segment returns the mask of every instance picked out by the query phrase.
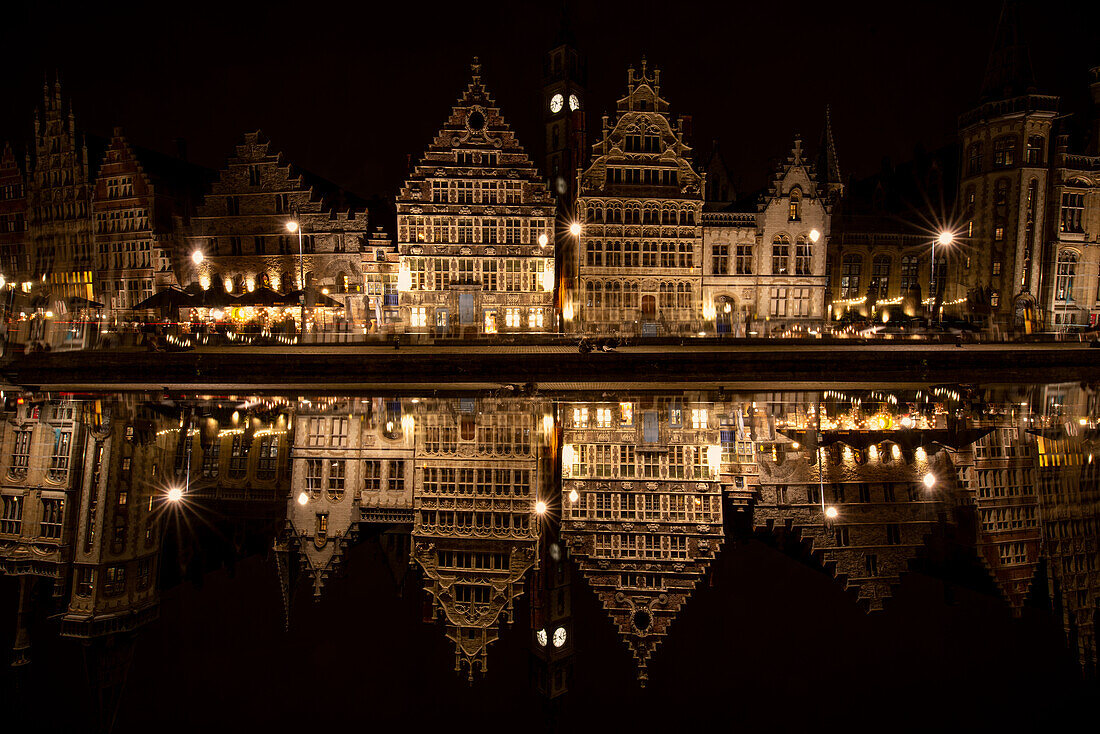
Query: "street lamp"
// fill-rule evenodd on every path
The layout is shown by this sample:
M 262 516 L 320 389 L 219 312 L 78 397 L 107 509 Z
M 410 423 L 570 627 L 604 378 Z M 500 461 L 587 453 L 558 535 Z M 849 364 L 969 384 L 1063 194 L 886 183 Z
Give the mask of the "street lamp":
M 304 345 L 305 327 L 305 289 L 304 270 L 303 237 L 302 228 L 297 220 L 289 220 L 286 225 L 289 232 L 297 232 L 299 245 L 299 279 L 301 288 L 300 299 L 300 318 L 301 322 L 300 329 L 301 341 Z M 296 211 L 295 213 L 300 219 L 300 212 Z
M 181 501 L 183 496 L 183 490 L 177 486 L 172 486 L 167 493 L 167 500 L 173 503 L 177 503 Z
M 834 506 L 828 506 L 825 511 L 825 517 L 830 520 L 836 519 L 838 515 L 838 509 Z
M 308 495 L 305 491 L 301 491 L 298 496 L 297 499 L 298 504 L 303 506 L 307 504 L 309 499 Z
M 932 472 L 927 472 L 923 478 L 923 483 L 928 490 L 931 490 L 935 486 L 936 482 L 936 478 Z
M 195 250 L 192 254 L 191 259 L 195 265 L 201 265 L 204 260 L 204 255 L 201 250 Z
M 545 514 L 547 510 L 547 506 L 545 502 L 540 500 L 535 503 L 535 513 L 541 516 Z
M 820 232 L 815 228 L 810 231 L 809 236 L 811 243 L 815 244 L 819 241 L 820 237 Z
M 936 273 L 935 250 L 937 243 L 942 247 L 948 247 L 954 242 L 954 235 L 951 231 L 943 230 L 938 235 L 932 242 L 931 253 L 930 298 L 933 309 L 933 316 L 936 316 L 936 287 L 935 283 Z
M 575 237 L 579 237 L 581 233 L 581 223 L 575 221 L 570 224 L 569 231 L 571 235 Z

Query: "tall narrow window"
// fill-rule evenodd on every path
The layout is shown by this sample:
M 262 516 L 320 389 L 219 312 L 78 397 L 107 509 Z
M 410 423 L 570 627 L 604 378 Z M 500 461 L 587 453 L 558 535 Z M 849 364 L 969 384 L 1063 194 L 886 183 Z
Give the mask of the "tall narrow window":
M 858 297 L 860 290 L 860 285 L 862 265 L 862 256 L 855 254 L 848 254 L 843 257 L 841 273 L 841 298 L 851 298 Z
M 789 221 L 801 221 L 801 211 L 802 195 L 800 189 L 796 188 L 791 190 L 789 198 Z
M 1074 284 L 1078 259 L 1078 254 L 1070 250 L 1063 250 L 1059 255 L 1057 263 L 1056 298 L 1059 302 L 1069 303 L 1074 301 Z
M 906 255 L 901 258 L 901 289 L 902 295 L 906 294 L 912 287 L 918 283 L 918 260 L 916 255 Z
M 874 257 L 872 264 L 871 283 L 871 289 L 877 298 L 886 298 L 888 294 L 889 278 L 891 263 L 889 256 L 883 255 L 878 255 Z
M 787 274 L 789 265 L 790 251 L 790 239 L 785 235 L 778 235 L 773 239 L 772 250 L 772 274 Z
M 812 246 L 808 239 L 804 236 L 800 236 L 797 241 L 796 245 L 795 270 L 795 275 L 812 275 Z
M 1060 232 L 1067 233 L 1083 233 L 1084 194 L 1076 192 L 1064 192 L 1062 196 L 1060 226 Z
M 736 248 L 736 275 L 751 275 L 753 271 L 752 264 L 752 244 L 738 244 Z
M 72 433 L 68 431 L 56 431 L 47 478 L 52 481 L 57 482 L 63 481 L 68 474 Z

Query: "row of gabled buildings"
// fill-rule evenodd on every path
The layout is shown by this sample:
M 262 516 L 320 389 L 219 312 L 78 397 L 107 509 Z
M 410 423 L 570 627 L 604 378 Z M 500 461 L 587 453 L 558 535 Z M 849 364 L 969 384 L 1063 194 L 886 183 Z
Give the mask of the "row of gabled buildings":
M 396 196 L 396 241 L 369 223 L 365 202 L 284 161 L 260 133 L 249 133 L 216 175 L 132 146 L 118 132 L 98 147 L 77 134 L 74 114 L 64 108 L 59 85 L 47 86 L 23 166 L 8 146 L 0 159 L 0 273 L 9 285 L 9 313 L 57 311 L 97 303 L 117 321 L 157 289 L 169 285 L 222 289 L 236 295 L 264 286 L 283 291 L 312 288 L 340 301 L 346 321 L 367 332 L 423 332 L 449 336 L 533 332 L 758 334 L 819 325 L 854 309 L 869 319 L 902 305 L 909 314 L 937 308 L 1007 327 L 1093 323 L 1100 312 L 1100 132 L 1094 119 L 1078 154 L 1071 145 L 1072 122 L 1058 114 L 1060 98 L 1038 93 L 1021 32 L 1018 3 L 1005 4 L 977 107 L 959 117 L 959 145 L 845 187 L 828 114 L 813 156 L 798 137 L 756 200 L 736 196 L 729 168 L 716 148 L 701 162 L 693 154 L 690 116 L 672 116 L 657 70 L 643 64 L 628 71 L 626 92 L 597 130 L 588 131 L 584 64 L 568 36 L 548 54 L 544 77 L 545 171 L 525 152 L 486 89 L 476 60 L 470 82 Z M 954 234 L 950 245 L 938 248 L 933 278 L 932 244 L 943 230 Z M 1089 80 L 1093 102 L 1100 111 L 1099 66 Z M 286 228 L 291 220 L 301 226 L 302 240 Z

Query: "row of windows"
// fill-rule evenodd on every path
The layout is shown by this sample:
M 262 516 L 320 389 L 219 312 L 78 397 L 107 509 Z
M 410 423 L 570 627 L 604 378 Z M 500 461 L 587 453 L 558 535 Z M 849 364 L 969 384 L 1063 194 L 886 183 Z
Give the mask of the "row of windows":
M 1015 167 L 1019 158 L 1019 138 L 1014 135 L 1003 135 L 993 141 L 992 167 L 996 169 Z M 985 170 L 985 154 L 982 142 L 973 142 L 967 147 L 966 156 L 966 168 L 968 176 L 980 174 Z M 1036 135 L 1027 137 L 1027 144 L 1024 156 L 1024 164 L 1030 166 L 1043 166 L 1045 139 L 1041 136 Z
M 425 452 L 436 454 L 453 454 L 457 452 L 459 442 L 475 441 L 475 453 L 505 456 L 530 456 L 533 450 L 533 420 L 530 415 L 481 415 L 481 423 L 476 423 L 473 416 L 463 416 L 458 423 L 423 424 L 423 444 Z
M 458 532 L 475 530 L 504 532 L 513 531 L 528 531 L 531 526 L 531 515 L 534 508 L 526 508 L 523 513 L 437 510 L 421 510 L 418 516 L 419 524 L 415 532 Z
M 595 536 L 595 558 L 626 558 L 664 560 L 681 560 L 687 558 L 687 537 L 682 535 L 655 534 L 649 533 L 606 533 L 598 532 Z
M 669 447 L 667 453 L 637 452 L 635 446 L 626 444 L 614 446 L 607 444 L 579 444 L 573 447 L 570 468 L 572 477 L 579 478 L 585 477 L 662 478 L 676 479 L 681 478 L 709 479 L 712 475 L 706 447 L 699 447 L 678 445 Z
M 1021 506 L 987 509 L 980 509 L 982 528 L 983 532 L 993 532 L 1034 528 L 1038 526 L 1037 515 L 1037 508 L 1033 505 Z
M 591 241 L 584 244 L 585 265 L 595 267 L 632 267 L 693 268 L 693 244 L 689 242 L 636 242 L 610 241 L 606 243 L 598 241 Z
M 442 216 L 432 217 L 416 215 L 402 215 L 399 224 L 399 241 L 403 243 L 421 243 L 487 245 L 504 244 L 537 244 L 543 246 L 550 245 L 552 233 L 547 219 L 539 217 Z
M 423 471 L 423 479 L 422 490 L 426 494 L 460 495 L 490 497 L 530 497 L 533 491 L 531 480 L 531 470 L 524 469 L 426 467 Z
M 38 537 L 50 539 L 59 539 L 61 535 L 64 513 L 65 501 L 61 499 L 42 498 L 41 503 L 41 512 L 38 530 Z M 24 499 L 22 495 L 3 495 L 0 510 L 0 534 L 20 535 L 22 531 Z
M 553 289 L 553 281 L 547 277 L 553 270 L 552 260 L 545 258 L 406 257 L 405 262 L 408 269 L 410 282 L 409 291 L 439 291 L 448 289 L 452 284 L 466 285 L 480 283 L 483 291 L 524 292 L 545 292 Z
M 467 204 L 518 204 L 522 202 L 522 183 L 517 181 L 454 179 L 443 180 L 435 179 L 431 181 L 432 203 Z
M 597 202 L 584 204 L 585 221 L 589 223 L 630 224 L 654 224 L 694 226 L 696 222 L 696 210 L 694 206 L 679 207 L 673 204 L 666 204 L 662 207 L 653 201 L 644 205 L 638 202 L 625 202 L 614 201 L 606 204 Z
M 851 253 L 843 256 L 841 265 L 840 298 L 858 298 L 868 294 L 861 289 L 864 261 L 864 257 L 859 254 Z M 892 266 L 892 258 L 887 255 L 875 255 L 872 261 L 871 276 L 867 291 L 879 298 L 888 296 Z M 903 255 L 900 260 L 901 293 L 905 293 L 919 284 L 918 275 L 919 262 L 917 255 Z
M 600 407 L 596 405 L 573 405 L 565 414 L 569 419 L 568 428 L 593 428 L 626 427 L 633 424 L 634 416 L 634 404 L 627 402 L 618 403 L 618 410 L 613 406 Z M 685 427 L 684 418 L 688 419 L 686 426 L 696 430 L 704 430 L 708 428 L 709 408 L 694 407 L 686 410 L 680 400 L 671 400 L 666 405 L 668 426 L 672 428 Z M 644 442 L 651 443 L 657 440 L 658 411 L 648 410 L 641 413 L 645 430 Z
M 925 501 L 927 497 L 922 484 L 918 483 L 899 482 L 878 484 L 864 483 L 843 484 L 839 483 L 825 484 L 826 501 L 836 504 L 850 501 L 860 503 L 885 502 L 890 503 L 898 501 L 899 489 L 904 490 L 903 501 L 914 502 Z M 801 504 L 820 505 L 822 499 L 820 485 L 810 485 L 801 490 L 796 491 L 785 485 L 774 485 L 774 493 L 775 503 L 779 505 Z M 766 485 L 761 487 L 762 492 L 769 489 Z
M 588 519 L 630 522 L 635 521 L 670 521 L 696 523 L 718 522 L 721 518 L 720 510 L 721 498 L 717 494 L 707 495 L 679 493 L 591 491 L 587 492 L 582 502 L 567 505 L 568 517 L 574 520 Z
M 644 310 L 648 299 L 653 302 L 650 305 L 668 309 L 690 309 L 694 307 L 692 287 L 690 283 L 660 283 L 658 293 L 660 299 L 654 299 L 653 295 L 644 295 L 640 300 L 638 283 L 622 283 L 615 281 L 605 283 L 589 280 L 584 283 L 585 305 L 589 308 L 638 308 L 640 303 Z M 655 313 L 646 315 L 651 318 L 655 317 Z
M 885 536 L 871 537 L 871 530 L 878 531 L 878 526 L 866 526 L 856 533 L 859 542 L 855 545 L 900 545 L 902 541 L 902 531 L 900 523 L 889 523 L 881 528 Z M 844 525 L 835 527 L 834 534 L 835 545 L 839 547 L 848 547 L 852 545 L 852 527 Z M 875 573 L 870 573 L 871 565 L 868 566 L 869 575 L 877 575 L 877 560 L 875 561 Z
M 61 483 L 67 478 L 71 459 L 71 446 L 72 432 L 55 428 L 47 469 L 47 479 L 52 482 Z M 32 436 L 33 430 L 15 430 L 13 440 L 13 452 L 12 461 L 9 471 L 11 476 L 19 478 L 26 476 L 30 463 Z M 72 411 L 71 407 L 62 410 Z

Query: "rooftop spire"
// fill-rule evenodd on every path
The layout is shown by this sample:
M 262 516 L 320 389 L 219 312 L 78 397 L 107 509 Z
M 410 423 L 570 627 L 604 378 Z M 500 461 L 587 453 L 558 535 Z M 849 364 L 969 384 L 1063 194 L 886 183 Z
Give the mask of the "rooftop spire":
M 1022 0 L 1005 0 L 1001 11 L 993 44 L 983 81 L 980 97 L 982 102 L 1005 99 L 1033 92 L 1036 84 L 1028 48 L 1023 39 Z
M 827 104 L 825 112 L 825 117 L 819 149 L 818 169 L 817 173 L 821 182 L 828 185 L 840 184 L 842 180 L 831 123 L 831 108 Z

